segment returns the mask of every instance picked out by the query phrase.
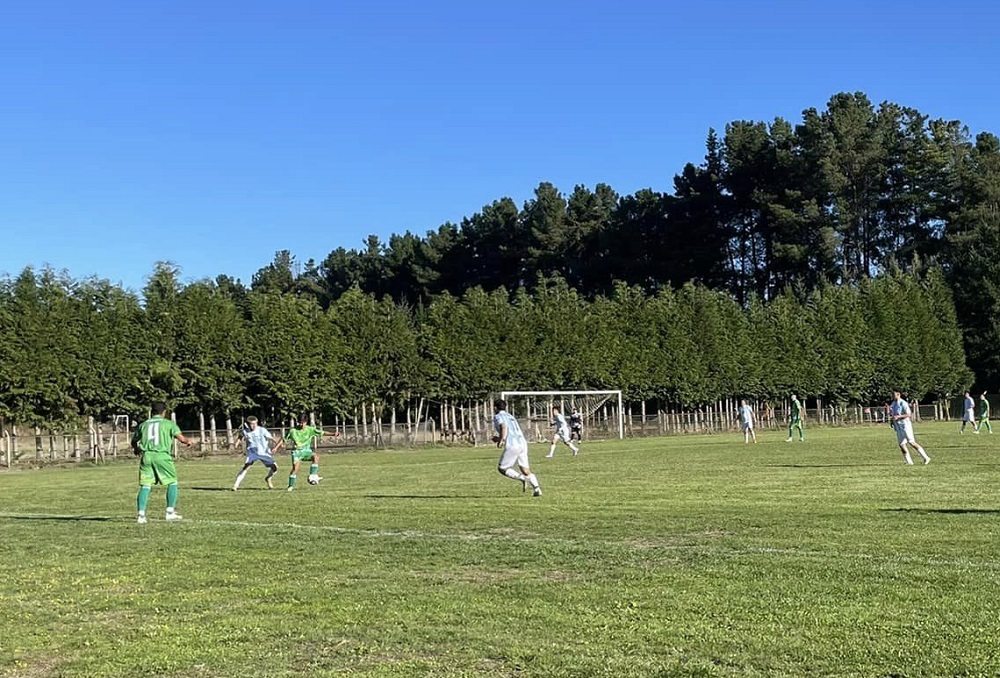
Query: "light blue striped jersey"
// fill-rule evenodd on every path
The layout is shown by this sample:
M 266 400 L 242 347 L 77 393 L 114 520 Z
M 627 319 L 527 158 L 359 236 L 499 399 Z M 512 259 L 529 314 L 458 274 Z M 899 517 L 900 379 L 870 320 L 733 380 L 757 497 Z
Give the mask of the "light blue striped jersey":
M 501 433 L 502 427 L 506 423 L 507 431 L 506 439 L 508 446 L 517 443 L 525 443 L 525 437 L 515 417 L 506 411 L 502 410 L 495 414 L 494 419 L 494 427 L 498 435 Z
M 258 425 L 253 431 L 249 427 L 245 427 L 240 431 L 246 443 L 246 450 L 248 454 L 271 454 L 269 442 L 274 438 L 267 429 Z

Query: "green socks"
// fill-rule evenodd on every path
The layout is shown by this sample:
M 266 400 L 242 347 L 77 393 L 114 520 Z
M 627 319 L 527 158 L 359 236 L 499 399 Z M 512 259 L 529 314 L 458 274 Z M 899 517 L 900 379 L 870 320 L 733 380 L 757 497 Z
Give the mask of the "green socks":
M 310 464 L 310 469 L 309 473 L 311 476 L 314 475 L 318 475 L 318 468 L 319 470 L 318 464 L 314 463 Z
M 289 488 L 293 488 L 295 486 L 296 482 L 296 476 L 294 475 L 290 475 L 288 481 L 288 486 Z
M 137 509 L 139 514 L 145 514 L 146 508 L 151 491 L 151 486 L 144 485 L 140 487 L 137 497 Z
M 178 496 L 178 486 L 176 482 L 167 486 L 167 508 L 172 509 L 176 507 Z

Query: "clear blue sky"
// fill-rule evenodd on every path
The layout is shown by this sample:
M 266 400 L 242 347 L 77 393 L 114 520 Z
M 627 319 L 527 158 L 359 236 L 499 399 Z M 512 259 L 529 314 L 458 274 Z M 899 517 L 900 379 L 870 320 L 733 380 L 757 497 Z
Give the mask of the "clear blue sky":
M 836 2 L 620 0 L 616 2 L 511 0 L 501 3 L 454 0 L 339 2 L 332 0 L 33 0 L 0 7 L 0 271 L 14 276 L 25 266 L 64 268 L 76 279 L 96 275 L 139 291 L 157 259 L 179 264 L 185 281 L 226 273 L 246 281 L 280 249 L 320 261 L 335 247 L 358 248 L 367 234 L 424 233 L 506 195 L 521 204 L 543 180 L 564 191 L 605 182 L 624 195 L 645 187 L 668 191 L 684 163 L 702 161 L 707 130 L 737 119 L 799 121 L 803 108 L 823 108 L 831 94 L 862 90 L 876 103 L 887 100 L 968 124 L 972 132 L 997 131 L 1000 10 L 995 2 L 843 0 Z

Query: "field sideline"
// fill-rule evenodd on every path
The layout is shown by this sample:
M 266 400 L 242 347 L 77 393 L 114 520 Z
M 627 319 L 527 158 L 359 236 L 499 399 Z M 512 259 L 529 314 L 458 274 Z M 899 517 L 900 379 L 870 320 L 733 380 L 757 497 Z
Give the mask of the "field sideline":
M 496 472 L 493 447 L 343 453 L 323 457 L 320 486 L 266 492 L 262 468 L 253 468 L 239 493 L 229 491 L 241 459 L 179 462 L 181 524 L 163 522 L 163 488 L 154 490 L 146 526 L 134 524 L 135 463 L 0 472 L 0 677 L 151 676 L 853 676 L 995 676 L 1000 674 L 1000 492 L 1000 435 L 960 435 L 954 423 L 916 425 L 917 436 L 932 457 L 931 465 L 905 467 L 889 426 L 807 430 L 807 443 L 785 443 L 783 433 L 763 432 L 758 445 L 744 445 L 740 433 L 586 443 L 577 459 L 562 445 L 546 460 L 547 445 L 532 445 L 531 459 L 545 494 L 536 500 Z M 283 456 L 277 484 L 282 486 L 289 466 Z

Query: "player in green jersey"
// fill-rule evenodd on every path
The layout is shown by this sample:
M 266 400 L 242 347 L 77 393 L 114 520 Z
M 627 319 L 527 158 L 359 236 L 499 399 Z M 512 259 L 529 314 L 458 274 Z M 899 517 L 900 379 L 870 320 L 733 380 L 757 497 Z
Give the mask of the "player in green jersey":
M 990 406 L 986 392 L 983 392 L 980 397 L 978 417 L 979 417 L 979 423 L 977 432 L 982 431 L 984 427 L 992 435 L 992 428 L 990 422 Z
M 139 480 L 140 489 L 137 498 L 137 523 L 146 524 L 146 508 L 153 484 L 166 485 L 167 495 L 166 521 L 182 520 L 175 510 L 178 496 L 177 476 L 172 453 L 173 443 L 175 439 L 190 447 L 192 442 L 183 435 L 177 425 L 172 420 L 165 418 L 167 407 L 164 402 L 153 402 L 151 408 L 152 416 L 136 428 L 131 440 L 134 453 L 140 457 Z
M 804 441 L 804 432 L 803 428 L 804 420 L 804 408 L 802 402 L 798 399 L 796 394 L 791 394 L 791 403 L 789 415 L 789 425 L 787 442 L 792 442 L 793 438 L 793 429 L 797 428 L 799 441 Z
M 291 458 L 292 466 L 289 477 L 287 490 L 291 491 L 295 488 L 298 469 L 302 461 L 310 461 L 310 467 L 308 479 L 310 484 L 317 484 L 322 478 L 318 475 L 319 467 L 319 454 L 312 449 L 312 441 L 324 435 L 336 437 L 340 434 L 336 432 L 329 433 L 309 425 L 306 416 L 301 416 L 298 420 L 297 425 L 289 430 L 283 441 L 291 444 Z

